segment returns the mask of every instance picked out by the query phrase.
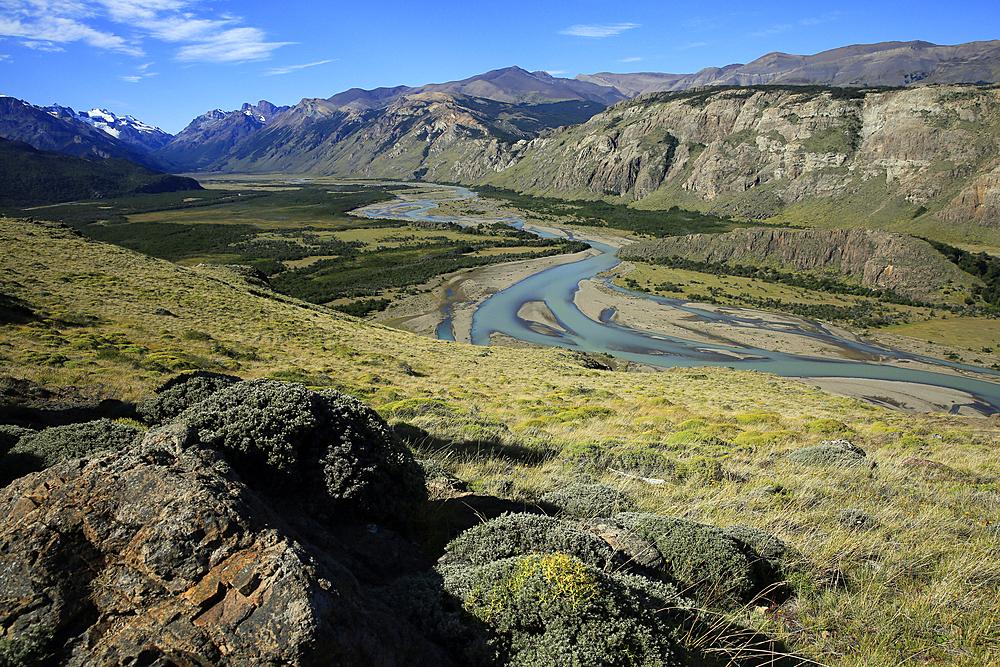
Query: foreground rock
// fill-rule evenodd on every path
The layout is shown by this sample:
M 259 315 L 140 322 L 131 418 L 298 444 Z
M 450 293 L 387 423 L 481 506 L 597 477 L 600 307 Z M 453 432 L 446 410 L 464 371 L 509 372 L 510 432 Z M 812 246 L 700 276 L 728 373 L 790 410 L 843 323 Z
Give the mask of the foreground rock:
M 400 573 L 427 566 L 416 551 L 391 531 L 361 525 L 323 526 L 287 507 L 280 518 L 263 498 L 242 483 L 232 468 L 215 450 L 193 447 L 178 451 L 176 438 L 162 437 L 136 449 L 69 461 L 16 481 L 0 494 L 0 512 L 6 519 L 0 531 L 0 622 L 11 639 L 38 627 L 52 632 L 56 663 L 67 665 L 172 665 L 451 664 L 447 656 L 365 591 L 365 585 L 381 581 L 388 569 Z M 337 544 L 336 550 L 317 547 L 322 543 Z

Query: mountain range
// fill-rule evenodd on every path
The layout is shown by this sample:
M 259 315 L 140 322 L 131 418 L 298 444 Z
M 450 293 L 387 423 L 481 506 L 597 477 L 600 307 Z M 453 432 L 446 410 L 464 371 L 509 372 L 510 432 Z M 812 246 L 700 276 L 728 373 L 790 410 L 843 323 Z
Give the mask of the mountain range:
M 537 195 L 612 199 L 646 208 L 680 207 L 755 219 L 794 219 L 815 224 L 865 224 L 894 228 L 944 223 L 994 235 L 1000 210 L 999 92 L 988 85 L 1000 81 L 1000 40 L 949 46 L 916 41 L 850 46 L 809 56 L 771 53 L 748 64 L 705 69 L 690 75 L 651 73 L 581 75 L 572 80 L 511 67 L 448 83 L 346 91 L 327 98 L 308 98 L 291 107 L 261 101 L 234 111 L 210 110 L 172 138 L 133 119 L 99 111 L 80 113 L 60 107 L 41 108 L 10 98 L 0 98 L 0 135 L 44 149 L 101 157 L 122 157 L 152 168 L 175 171 L 284 172 L 491 184 Z

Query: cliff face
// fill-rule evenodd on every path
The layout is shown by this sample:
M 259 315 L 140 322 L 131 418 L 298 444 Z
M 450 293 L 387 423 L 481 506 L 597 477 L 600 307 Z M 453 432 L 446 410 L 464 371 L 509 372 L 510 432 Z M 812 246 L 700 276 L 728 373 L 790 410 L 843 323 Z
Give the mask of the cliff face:
M 822 274 L 857 280 L 863 286 L 875 289 L 887 289 L 916 298 L 927 298 L 948 285 L 967 287 L 976 280 L 960 270 L 924 241 L 904 235 L 868 229 L 834 230 L 784 230 L 750 228 L 719 235 L 701 234 L 669 238 L 623 247 L 617 255 L 624 259 L 655 262 L 660 259 L 674 256 L 704 262 L 767 267 L 788 271 Z
M 842 92 L 765 87 L 647 95 L 612 107 L 583 124 L 534 143 L 514 167 L 488 180 L 519 190 L 538 193 L 613 194 L 648 208 L 664 208 L 674 204 L 759 219 L 775 216 L 787 207 L 818 201 L 832 209 L 851 210 L 856 219 L 904 220 L 930 212 L 942 220 L 997 226 L 996 205 L 1000 147 L 1000 90 L 967 87 Z

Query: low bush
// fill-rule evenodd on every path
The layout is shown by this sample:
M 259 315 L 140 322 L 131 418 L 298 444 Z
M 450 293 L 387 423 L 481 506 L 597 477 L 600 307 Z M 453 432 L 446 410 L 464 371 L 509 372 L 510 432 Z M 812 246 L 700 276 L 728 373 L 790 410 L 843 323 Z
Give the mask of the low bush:
M 535 553 L 562 553 L 569 554 L 592 566 L 603 569 L 615 562 L 615 554 L 604 541 L 592 534 L 578 529 L 556 518 L 540 515 L 523 513 L 517 514 L 508 513 L 467 530 L 445 547 L 452 560 L 459 559 L 478 565 L 507 558 Z
M 238 383 L 217 392 L 176 417 L 198 431 L 201 442 L 224 453 L 244 479 L 269 490 L 294 493 L 310 499 L 319 515 L 326 516 L 339 512 L 348 512 L 371 519 L 399 516 L 413 503 L 426 498 L 423 470 L 382 419 L 360 401 L 332 389 L 314 392 L 301 385 L 269 380 L 252 380 Z
M 0 459 L 11 449 L 17 444 L 22 437 L 36 433 L 33 430 L 13 425 L 0 424 Z
M 540 497 L 542 501 L 558 507 L 565 515 L 576 518 L 607 517 L 620 512 L 633 510 L 633 503 L 627 496 L 617 489 L 605 485 L 573 483 L 563 489 L 549 492 Z
M 838 445 L 822 444 L 816 446 L 792 451 L 785 456 L 784 460 L 790 464 L 808 466 L 831 467 L 865 467 L 874 468 L 875 464 L 862 453 Z
M 0 474 L 0 482 L 4 485 L 17 478 L 32 472 L 39 471 L 65 460 L 87 456 L 101 451 L 123 449 L 131 445 L 142 437 L 143 432 L 137 428 L 106 419 L 100 419 L 95 421 L 52 427 L 25 435 L 14 445 L 3 459 Z
M 677 583 L 682 590 L 708 604 L 729 604 L 749 601 L 758 593 L 775 583 L 773 576 L 760 567 L 759 563 L 766 560 L 750 542 L 765 542 L 759 536 L 747 541 L 716 527 L 680 518 L 643 513 L 621 513 L 612 518 L 619 525 L 635 532 L 655 545 L 665 561 L 664 575 Z
M 190 407 L 206 399 L 215 392 L 239 382 L 239 377 L 204 371 L 181 374 L 172 378 L 156 389 L 155 396 L 140 404 L 138 411 L 143 420 L 150 425 L 166 423 Z
M 680 598 L 675 589 L 668 585 L 627 575 L 614 576 L 565 553 L 523 555 L 470 568 L 440 567 L 446 589 L 461 599 L 464 607 L 488 632 L 488 644 L 494 653 L 493 664 L 542 667 L 551 665 L 676 666 L 691 664 L 680 641 L 687 621 L 691 616 L 688 602 Z

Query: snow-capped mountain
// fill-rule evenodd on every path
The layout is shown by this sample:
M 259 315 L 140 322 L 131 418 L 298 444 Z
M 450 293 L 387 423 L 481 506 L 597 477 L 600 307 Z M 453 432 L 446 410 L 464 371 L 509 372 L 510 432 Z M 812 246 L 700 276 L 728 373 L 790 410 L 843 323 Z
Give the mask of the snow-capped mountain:
M 137 131 L 121 129 L 118 138 L 99 128 L 95 124 L 87 122 L 72 110 L 65 107 L 43 108 L 9 96 L 0 96 L 0 137 L 11 140 L 25 142 L 39 150 L 64 152 L 78 157 L 104 158 L 122 158 L 153 169 L 170 171 L 173 165 L 151 154 L 136 137 L 143 137 Z
M 173 136 L 156 127 L 146 124 L 130 115 L 119 116 L 104 109 L 95 108 L 88 111 L 75 111 L 69 107 L 54 104 L 44 108 L 48 113 L 58 118 L 72 118 L 88 124 L 124 142 L 151 152 L 156 150 L 166 144 Z

